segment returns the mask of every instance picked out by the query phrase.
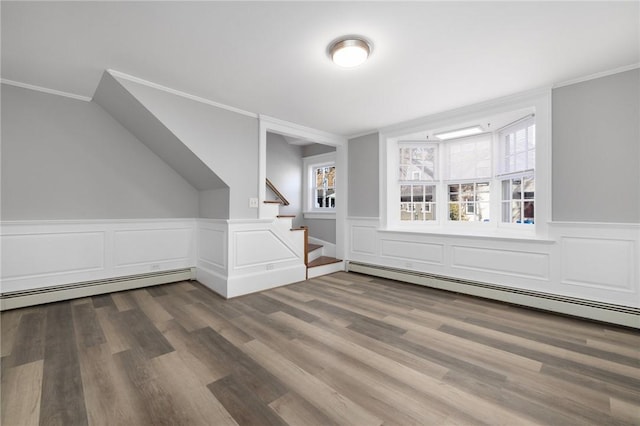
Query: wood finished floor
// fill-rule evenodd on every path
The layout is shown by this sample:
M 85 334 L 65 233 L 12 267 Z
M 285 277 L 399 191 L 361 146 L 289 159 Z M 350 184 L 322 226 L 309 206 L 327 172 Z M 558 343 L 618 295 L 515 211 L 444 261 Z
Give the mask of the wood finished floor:
M 184 282 L 4 312 L 2 319 L 2 426 L 23 425 L 381 425 L 491 424 L 598 425 L 640 424 L 640 332 L 583 321 L 436 290 L 343 272 L 276 289 L 225 301 L 196 282 Z

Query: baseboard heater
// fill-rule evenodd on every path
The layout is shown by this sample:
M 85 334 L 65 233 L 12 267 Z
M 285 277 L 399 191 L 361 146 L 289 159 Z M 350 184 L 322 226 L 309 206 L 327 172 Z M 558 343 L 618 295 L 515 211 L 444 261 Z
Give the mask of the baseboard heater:
M 534 291 L 519 289 L 484 283 L 383 266 L 350 261 L 347 267 L 349 271 L 416 284 L 439 289 L 481 297 L 558 313 L 640 329 L 640 309 L 636 308 Z
M 108 293 L 180 281 L 193 279 L 195 275 L 191 268 L 181 269 L 119 277 L 39 288 L 34 289 L 0 293 L 0 311 L 53 302 Z

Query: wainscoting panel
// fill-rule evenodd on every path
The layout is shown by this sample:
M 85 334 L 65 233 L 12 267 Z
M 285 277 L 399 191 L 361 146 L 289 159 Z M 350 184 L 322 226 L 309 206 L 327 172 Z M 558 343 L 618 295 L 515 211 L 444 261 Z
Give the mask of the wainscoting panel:
M 222 229 L 213 229 L 201 227 L 199 231 L 198 240 L 198 260 L 209 263 L 209 264 L 219 268 L 226 268 L 226 247 L 227 241 L 226 234 L 226 230 Z
M 195 266 L 195 221 L 191 219 L 153 219 L 149 220 L 128 220 L 28 221 L 2 222 L 2 233 L 0 237 L 2 245 L 2 294 L 71 284 L 189 268 Z
M 455 268 L 467 269 L 512 276 L 547 280 L 549 276 L 549 255 L 545 253 L 528 252 L 508 250 L 490 249 L 477 247 L 451 246 L 452 259 L 451 266 Z
M 381 256 L 386 257 L 415 260 L 415 261 L 442 265 L 444 257 L 444 244 L 438 244 L 408 241 L 403 241 L 387 239 L 381 239 Z
M 114 231 L 114 240 L 115 267 L 119 268 L 147 264 L 158 264 L 176 261 L 184 261 L 192 258 L 192 249 L 194 241 L 194 234 L 193 225 L 185 228 L 161 229 L 142 229 Z
M 10 279 L 27 278 L 102 270 L 105 266 L 105 232 L 67 232 L 63 233 L 41 233 L 9 235 L 2 235 L 2 273 L 3 279 Z
M 255 230 L 251 231 L 238 231 L 234 233 L 235 245 L 235 268 L 241 268 L 259 265 L 264 265 L 291 260 L 295 260 L 297 257 L 294 251 L 290 248 L 270 230 Z
M 376 228 L 371 226 L 361 226 L 355 225 L 351 227 L 351 250 L 353 253 L 372 254 L 377 254 L 377 235 Z
M 564 237 L 561 242 L 562 252 L 562 283 L 566 284 L 629 292 L 633 292 L 633 262 L 635 253 L 633 241 L 625 240 L 584 238 L 576 237 Z

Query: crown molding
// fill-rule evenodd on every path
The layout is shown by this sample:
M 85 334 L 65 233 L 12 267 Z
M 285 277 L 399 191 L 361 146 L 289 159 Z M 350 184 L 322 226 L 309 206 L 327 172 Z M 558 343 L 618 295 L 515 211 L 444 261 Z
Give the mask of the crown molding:
M 633 64 L 609 70 L 570 80 L 555 84 L 551 87 L 554 89 L 563 87 L 583 82 L 616 74 L 623 72 L 632 70 L 640 67 L 640 63 L 635 63 L 637 64 Z
M 218 108 L 226 110 L 254 118 L 258 118 L 258 114 L 220 103 L 204 98 L 184 92 L 174 89 L 133 76 L 111 69 L 107 69 L 106 71 L 115 78 L 120 78 L 125 80 L 143 85 L 194 101 Z
M 67 92 L 57 90 L 35 85 L 30 84 L 2 78 L 0 81 L 1 83 L 13 86 L 45 93 L 60 96 L 82 101 L 87 102 L 91 102 L 92 98 Z

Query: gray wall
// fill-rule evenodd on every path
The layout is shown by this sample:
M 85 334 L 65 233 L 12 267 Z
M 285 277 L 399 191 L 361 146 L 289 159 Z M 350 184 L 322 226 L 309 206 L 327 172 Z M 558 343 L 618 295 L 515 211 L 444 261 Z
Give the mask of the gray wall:
M 302 161 L 302 147 L 289 144 L 281 135 L 269 133 L 267 135 L 267 161 L 266 176 L 276 187 L 289 202 L 290 206 L 280 206 L 280 213 L 284 215 L 297 215 L 293 222 L 295 227 L 302 225 Z M 267 190 L 267 199 L 272 196 L 268 188 Z
M 115 78 L 125 88 L 208 167 L 230 188 L 229 197 L 229 218 L 234 219 L 257 219 L 258 209 L 249 207 L 249 198 L 258 198 L 258 166 L 259 142 L 258 122 L 257 118 L 202 103 L 161 90 L 126 80 Z
M 199 191 L 199 217 L 211 219 L 229 219 L 229 188 L 221 188 L 223 189 L 205 190 Z
M 303 224 L 309 227 L 309 236 L 328 242 L 335 244 L 336 242 L 336 219 L 304 219 Z
M 553 221 L 580 221 L 632 223 L 640 223 L 640 69 L 629 71 L 560 88 L 553 90 Z
M 332 146 L 320 144 L 311 144 L 302 146 L 302 157 L 306 157 L 323 154 L 336 151 L 336 147 Z
M 349 199 L 348 212 L 348 216 L 355 217 L 379 217 L 379 150 L 378 148 L 379 136 L 378 132 L 352 139 L 348 141 L 348 163 L 349 167 L 348 184 Z
M 167 165 L 95 103 L 79 101 L 2 84 L 2 153 L 1 166 L 2 220 L 147 218 L 194 217 L 198 215 L 198 191 Z

